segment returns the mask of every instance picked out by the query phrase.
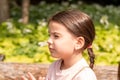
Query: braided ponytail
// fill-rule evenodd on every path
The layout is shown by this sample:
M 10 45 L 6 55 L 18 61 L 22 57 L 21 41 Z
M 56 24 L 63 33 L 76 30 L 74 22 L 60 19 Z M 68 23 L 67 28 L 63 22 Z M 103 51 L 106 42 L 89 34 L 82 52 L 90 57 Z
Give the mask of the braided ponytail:
M 94 55 L 92 47 L 88 47 L 87 49 L 90 59 L 90 68 L 93 69 L 94 65 L 94 61 L 95 55 Z

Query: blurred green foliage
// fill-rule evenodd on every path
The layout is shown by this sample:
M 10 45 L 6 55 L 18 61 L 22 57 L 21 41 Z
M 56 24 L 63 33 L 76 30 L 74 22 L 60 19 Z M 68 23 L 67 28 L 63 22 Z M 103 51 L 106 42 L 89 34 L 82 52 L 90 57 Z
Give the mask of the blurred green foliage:
M 103 7 L 99 5 L 96 4 L 90 5 L 85 4 L 81 2 L 78 2 L 78 4 L 70 4 L 67 2 L 65 2 L 61 4 L 53 3 L 55 4 L 46 4 L 45 2 L 41 2 L 39 5 L 33 6 L 33 4 L 30 8 L 30 22 L 27 24 L 26 25 L 21 23 L 21 13 L 20 15 L 21 8 L 16 6 L 12 7 L 11 10 L 11 19 L 10 19 L 7 21 L 0 24 L 0 53 L 5 54 L 6 56 L 5 62 L 9 62 L 36 63 L 49 63 L 55 60 L 50 55 L 46 42 L 48 37 L 47 28 L 47 21 L 50 16 L 58 11 L 60 11 L 68 9 L 78 9 L 85 12 L 92 17 L 93 20 L 95 24 L 96 32 L 96 37 L 93 46 L 96 57 L 96 64 L 99 65 L 117 65 L 120 60 L 120 48 L 119 50 L 120 44 L 119 45 L 120 41 L 120 18 L 119 13 L 120 15 L 120 7 L 109 6 Z M 88 56 L 85 51 L 85 57 L 89 57 Z

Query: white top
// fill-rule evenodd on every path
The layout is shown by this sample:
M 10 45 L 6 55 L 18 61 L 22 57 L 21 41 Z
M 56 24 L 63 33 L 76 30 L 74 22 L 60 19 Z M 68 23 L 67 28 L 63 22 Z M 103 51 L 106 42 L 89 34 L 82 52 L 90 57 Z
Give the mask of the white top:
M 71 67 L 67 69 L 63 70 L 60 70 L 60 68 L 62 60 L 58 60 L 54 62 L 54 63 L 50 65 L 47 76 L 46 75 L 46 80 L 97 80 L 97 79 L 92 69 L 90 68 L 89 67 L 89 66 L 83 57 L 82 59 L 75 64 Z

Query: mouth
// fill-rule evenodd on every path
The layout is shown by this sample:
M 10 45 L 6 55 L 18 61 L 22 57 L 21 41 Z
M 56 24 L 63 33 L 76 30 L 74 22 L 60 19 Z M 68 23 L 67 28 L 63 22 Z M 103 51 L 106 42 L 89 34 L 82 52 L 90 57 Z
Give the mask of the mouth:
M 52 53 L 56 50 L 52 48 L 49 48 L 49 51 Z

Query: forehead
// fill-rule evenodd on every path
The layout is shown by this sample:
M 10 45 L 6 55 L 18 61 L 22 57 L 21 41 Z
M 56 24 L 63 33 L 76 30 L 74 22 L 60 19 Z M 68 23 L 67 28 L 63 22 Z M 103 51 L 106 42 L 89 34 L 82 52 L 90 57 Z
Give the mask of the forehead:
M 72 38 L 70 39 L 75 38 L 77 37 L 69 31 L 65 26 L 59 23 L 52 21 L 51 21 L 48 26 L 49 28 L 48 27 L 48 32 L 51 34 L 58 34 L 62 36 L 64 36 L 68 38 Z
M 54 21 L 50 21 L 49 26 L 48 24 L 48 28 L 49 32 L 68 32 L 67 28 L 63 25 L 59 23 Z

